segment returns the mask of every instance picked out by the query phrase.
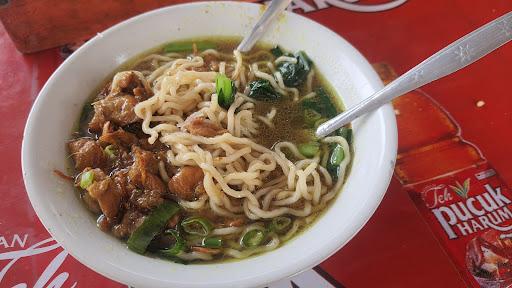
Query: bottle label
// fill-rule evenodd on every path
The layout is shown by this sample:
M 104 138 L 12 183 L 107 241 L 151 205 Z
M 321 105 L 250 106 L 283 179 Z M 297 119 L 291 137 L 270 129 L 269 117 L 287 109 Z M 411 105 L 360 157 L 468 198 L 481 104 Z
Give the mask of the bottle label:
M 512 193 L 488 163 L 484 163 L 467 169 L 420 183 L 405 185 L 406 189 L 431 228 L 436 234 L 446 250 L 467 282 L 474 287 L 509 287 L 512 283 Z

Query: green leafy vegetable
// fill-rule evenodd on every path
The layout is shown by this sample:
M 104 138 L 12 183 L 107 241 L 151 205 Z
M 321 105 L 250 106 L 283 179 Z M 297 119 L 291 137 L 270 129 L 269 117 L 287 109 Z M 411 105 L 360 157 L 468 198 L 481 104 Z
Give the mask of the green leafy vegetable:
M 248 96 L 254 99 L 262 101 L 274 101 L 279 100 L 282 96 L 281 94 L 274 90 L 274 89 L 271 84 L 268 80 L 260 79 L 259 80 L 253 81 L 249 83 L 249 94 Z
M 320 146 L 319 143 L 315 142 L 312 142 L 308 143 L 300 144 L 298 147 L 299 152 L 304 156 L 310 158 L 315 157 L 313 156 L 317 155 L 320 150 Z
M 87 189 L 94 181 L 94 176 L 93 171 L 90 170 L 83 173 L 82 174 L 80 178 L 80 187 L 83 189 Z
M 226 75 L 222 74 L 217 74 L 216 79 L 216 90 L 218 97 L 218 104 L 222 107 L 226 109 L 228 109 L 233 102 L 235 97 L 236 92 L 236 88 L 234 82 L 229 79 Z
M 198 50 L 203 50 L 216 48 L 216 44 L 209 42 L 190 42 L 186 41 L 188 42 L 177 42 L 169 44 L 163 48 L 165 53 L 178 52 L 183 52 L 192 51 L 193 49 L 193 44 L 195 43 Z
M 205 236 L 207 236 L 213 228 L 213 226 L 209 220 L 203 217 L 196 216 L 192 216 L 182 221 L 181 224 L 182 227 L 185 232 L 192 235 Z
M 163 232 L 162 235 L 168 237 L 172 238 L 174 244 L 172 246 L 165 249 L 159 250 L 158 253 L 163 256 L 174 256 L 178 254 L 184 250 L 185 246 L 185 242 L 181 236 L 180 235 L 178 231 L 171 229 L 170 229 Z
M 141 225 L 132 233 L 127 242 L 128 248 L 136 253 L 143 254 L 152 240 L 165 226 L 170 218 L 176 214 L 180 210 L 180 206 L 176 203 L 171 201 L 165 201 L 156 208 L 146 217 Z
M 279 233 L 282 233 L 288 230 L 289 226 L 290 226 L 292 221 L 289 217 L 279 216 L 274 218 L 273 218 L 270 224 L 269 230 L 272 231 Z
M 294 55 L 297 60 L 297 63 L 287 62 L 283 62 L 278 65 L 277 70 L 281 73 L 283 80 L 284 84 L 288 87 L 297 87 L 303 83 L 306 79 L 308 75 L 312 68 L 312 61 L 308 57 L 305 52 L 299 51 Z
M 275 47 L 270 50 L 270 51 L 273 55 L 273 56 L 277 58 L 283 55 L 284 54 L 282 50 L 279 46 L 275 46 Z
M 266 234 L 264 230 L 260 229 L 253 229 L 248 231 L 241 237 L 240 244 L 244 247 L 249 248 L 258 246 L 262 243 L 266 236 Z
M 202 241 L 202 246 L 208 248 L 218 248 L 222 247 L 223 243 L 223 242 L 222 238 L 213 236 L 214 237 L 205 237 Z
M 104 150 L 105 154 L 111 159 L 115 159 L 117 157 L 118 153 L 117 147 L 114 145 L 108 145 Z
M 302 100 L 302 107 L 305 109 L 310 109 L 314 110 L 323 116 L 329 119 L 337 115 L 336 106 L 332 103 L 330 98 L 323 88 L 319 88 L 315 91 L 317 96 L 310 98 Z

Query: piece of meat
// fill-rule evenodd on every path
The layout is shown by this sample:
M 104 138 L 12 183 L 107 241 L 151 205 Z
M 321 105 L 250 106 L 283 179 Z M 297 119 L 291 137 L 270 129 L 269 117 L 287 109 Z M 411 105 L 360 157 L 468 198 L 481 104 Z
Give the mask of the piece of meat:
M 137 144 L 139 140 L 135 135 L 120 128 L 114 131 L 113 130 L 112 126 L 109 121 L 104 124 L 101 135 L 98 140 L 100 144 L 106 146 L 110 144 L 119 145 L 129 148 L 134 144 Z
M 166 147 L 163 143 L 158 140 L 151 144 L 148 141 L 148 137 L 142 137 L 144 138 L 139 138 L 138 142 L 140 147 L 145 150 L 156 151 L 161 151 L 165 149 L 166 149 Z
M 119 224 L 115 225 L 112 230 L 113 234 L 118 238 L 124 239 L 129 237 L 144 221 L 145 215 L 139 211 L 135 210 L 127 210 L 124 214 Z
M 101 209 L 97 201 L 93 198 L 87 193 L 83 193 L 81 197 L 88 209 L 95 214 L 99 214 L 101 213 Z
M 79 138 L 68 143 L 69 151 L 73 160 L 75 164 L 75 168 L 79 171 L 81 171 L 88 167 L 96 168 L 100 168 L 105 166 L 107 162 L 107 158 L 103 150 L 99 144 L 95 141 L 91 139 L 87 138 Z
M 132 153 L 134 160 L 134 166 L 141 169 L 146 170 L 147 172 L 155 174 L 158 173 L 158 161 L 155 156 L 154 152 L 144 150 L 139 147 L 133 145 L 132 149 Z
M 116 190 L 121 192 L 122 199 L 123 198 L 127 198 L 129 197 L 129 193 L 135 189 L 136 187 L 130 183 L 128 175 L 128 169 L 120 169 L 122 170 L 117 170 L 109 177 L 113 180 L 115 187 Z
M 108 220 L 106 216 L 102 214 L 102 215 L 99 216 L 97 220 L 97 224 L 98 228 L 104 232 L 109 232 L 111 227 L 111 223 Z
M 163 193 L 155 190 L 144 190 L 136 189 L 132 191 L 132 192 L 129 200 L 132 206 L 140 210 L 145 211 L 151 210 L 160 205 L 164 201 L 163 197 Z
M 98 201 L 100 207 L 102 212 L 107 218 L 112 219 L 116 217 L 118 212 L 121 199 L 121 191 L 114 188 L 113 182 L 110 178 L 96 182 L 95 182 L 86 189 L 91 197 Z
M 111 87 L 112 81 L 109 81 L 102 89 L 99 93 L 96 99 L 98 100 L 102 99 L 106 97 L 110 94 L 111 90 Z
M 144 188 L 148 190 L 152 190 L 157 191 L 163 193 L 167 190 L 164 183 L 159 177 L 154 174 L 150 173 L 148 173 L 145 178 L 145 179 L 143 183 Z
M 117 80 L 118 87 L 115 87 L 112 92 L 114 94 L 121 93 L 130 94 L 136 96 L 138 101 L 142 101 L 153 95 L 152 91 L 150 90 L 148 86 L 145 86 L 141 79 L 132 71 L 124 71 L 116 74 L 113 78 Z
M 196 117 L 186 123 L 183 127 L 188 130 L 190 134 L 197 135 L 207 137 L 213 137 L 225 133 L 227 130 L 215 123 L 202 117 Z
M 226 219 L 225 224 L 226 226 L 231 227 L 240 227 L 244 225 L 245 224 L 245 220 L 242 218 L 237 218 L 233 219 Z
M 196 166 L 185 166 L 180 169 L 180 171 L 169 180 L 168 185 L 170 191 L 172 195 L 180 199 L 191 201 L 197 198 L 204 189 L 198 188 L 198 187 L 202 186 L 204 174 L 201 168 Z
M 219 71 L 219 62 L 218 58 L 214 55 L 210 54 L 208 54 L 203 57 L 204 62 L 204 66 L 205 66 L 211 71 Z
M 94 173 L 93 180 L 92 184 L 86 188 L 88 195 L 98 203 L 102 213 L 110 220 L 115 218 L 118 214 L 121 201 L 121 198 L 123 194 L 123 189 L 110 177 L 105 175 L 103 171 L 99 169 L 85 169 L 83 173 L 91 171 Z
M 134 108 L 138 102 L 134 96 L 124 94 L 116 96 L 110 95 L 103 99 L 93 103 L 94 111 L 94 115 L 89 124 L 89 129 L 94 132 L 100 132 L 106 122 L 109 121 L 119 126 L 124 126 L 141 120 L 135 115 Z
M 136 186 L 142 189 L 149 190 L 154 190 L 163 193 L 166 191 L 165 185 L 159 177 L 157 176 L 158 172 L 158 161 L 155 156 L 152 152 L 143 150 L 136 146 L 132 146 L 132 151 L 134 162 L 130 168 L 128 174 L 131 182 Z

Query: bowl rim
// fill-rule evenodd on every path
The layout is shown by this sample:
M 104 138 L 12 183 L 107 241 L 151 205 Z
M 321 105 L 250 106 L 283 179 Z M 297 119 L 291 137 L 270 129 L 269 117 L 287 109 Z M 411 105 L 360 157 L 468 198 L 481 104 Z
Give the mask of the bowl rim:
M 37 188 L 33 186 L 32 180 L 27 173 L 29 169 L 28 157 L 32 140 L 29 132 L 34 124 L 35 115 L 41 107 L 43 100 L 48 94 L 49 87 L 58 81 L 66 67 L 88 49 L 103 37 L 112 34 L 128 25 L 160 13 L 166 14 L 184 7 L 188 7 L 208 5 L 224 5 L 255 6 L 260 8 L 261 4 L 242 2 L 221 1 L 215 2 L 205 1 L 173 5 L 149 11 L 130 18 L 115 25 L 98 34 L 83 45 L 62 63 L 53 73 L 42 88 L 32 106 L 24 128 L 21 156 L 23 179 L 30 202 L 42 224 L 54 239 L 68 252 L 81 263 L 95 271 L 109 278 L 124 283 L 128 281 L 120 275 L 118 268 L 109 263 L 98 268 L 88 256 L 71 249 L 69 244 L 65 241 L 57 229 L 52 229 L 52 216 L 46 213 L 37 200 L 38 196 Z M 350 236 L 343 243 L 330 241 L 318 256 L 306 263 L 298 263 L 294 266 L 290 265 L 285 269 L 270 271 L 265 275 L 264 279 L 259 275 L 252 280 L 251 285 L 255 286 L 262 285 L 291 276 L 317 265 L 338 251 L 360 231 L 372 216 L 382 200 L 392 177 L 393 170 L 392 168 L 382 172 L 379 182 L 379 193 L 373 198 L 366 201 L 368 209 L 366 215 L 357 219 L 351 226 Z M 343 41 L 352 60 L 358 63 L 358 67 L 369 82 L 374 92 L 384 86 L 375 71 L 361 53 L 342 37 L 330 29 L 306 17 L 286 11 L 288 17 L 298 17 L 310 25 L 315 25 Z M 391 105 L 387 104 L 374 113 L 379 113 L 383 128 L 388 133 L 383 146 L 383 156 L 392 163 L 390 167 L 394 166 L 397 148 L 397 132 L 396 119 Z M 114 269 L 108 271 L 107 265 L 117 269 L 116 273 Z M 192 285 L 186 285 L 183 287 L 201 287 Z M 143 286 L 148 282 L 137 282 Z M 129 282 L 133 282 L 133 275 Z M 152 278 L 145 277 L 146 281 Z

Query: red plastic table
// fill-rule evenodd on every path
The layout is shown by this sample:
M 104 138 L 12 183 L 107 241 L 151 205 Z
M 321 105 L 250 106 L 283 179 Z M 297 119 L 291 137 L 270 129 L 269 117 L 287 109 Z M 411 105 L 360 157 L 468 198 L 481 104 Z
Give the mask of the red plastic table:
M 1 163 L 0 170 L 0 287 L 126 287 L 103 277 L 77 262 L 51 238 L 39 221 L 28 200 L 23 183 L 20 160 L 21 143 L 25 122 L 31 106 L 43 84 L 63 60 L 58 48 L 24 56 L 16 50 L 4 29 L 0 27 L 0 142 Z M 397 180 L 393 179 L 382 204 L 368 223 L 346 246 L 318 267 L 292 279 L 280 282 L 271 287 L 465 287 L 464 283 Z M 428 1 L 410 0 L 399 6 L 385 11 L 357 12 L 361 9 L 379 10 L 377 5 L 402 1 L 377 0 L 371 1 L 316 0 L 312 1 L 292 1 L 294 10 L 327 26 L 346 38 L 372 62 L 387 62 L 398 72 L 402 73 L 424 58 L 464 34 L 512 9 L 512 2 L 503 0 L 434 0 Z M 448 110 L 461 126 L 464 138 L 476 144 L 501 175 L 510 188 L 512 180 L 511 152 L 512 138 L 509 133 L 512 122 L 512 99 L 508 86 L 512 61 L 512 45 L 508 45 L 463 71 L 428 86 L 422 89 Z M 486 104 L 477 108 L 476 102 L 482 100 Z

